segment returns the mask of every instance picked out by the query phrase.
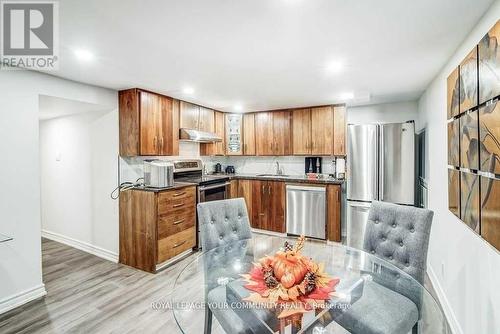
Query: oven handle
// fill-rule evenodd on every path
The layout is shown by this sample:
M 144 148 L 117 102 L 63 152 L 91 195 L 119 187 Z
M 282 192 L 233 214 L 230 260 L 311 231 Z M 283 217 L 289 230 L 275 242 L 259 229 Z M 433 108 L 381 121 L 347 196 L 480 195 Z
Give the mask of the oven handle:
M 199 191 L 211 190 L 212 189 L 218 188 L 225 187 L 230 185 L 230 182 L 226 182 L 222 184 L 208 185 L 210 186 L 203 186 L 199 187 Z

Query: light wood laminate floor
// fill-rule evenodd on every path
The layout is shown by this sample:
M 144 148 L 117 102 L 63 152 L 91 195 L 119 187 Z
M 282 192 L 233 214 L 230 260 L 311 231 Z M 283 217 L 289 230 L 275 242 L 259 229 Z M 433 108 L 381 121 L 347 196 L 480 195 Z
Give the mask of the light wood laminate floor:
M 178 273 L 188 262 L 188 258 L 156 275 L 147 273 L 122 265 L 108 261 L 54 241 L 42 239 L 43 279 L 48 293 L 45 298 L 32 302 L 0 316 L 0 333 L 157 333 L 179 333 L 171 311 L 164 309 L 156 310 L 151 307 L 153 302 L 167 300 L 172 291 L 173 285 Z

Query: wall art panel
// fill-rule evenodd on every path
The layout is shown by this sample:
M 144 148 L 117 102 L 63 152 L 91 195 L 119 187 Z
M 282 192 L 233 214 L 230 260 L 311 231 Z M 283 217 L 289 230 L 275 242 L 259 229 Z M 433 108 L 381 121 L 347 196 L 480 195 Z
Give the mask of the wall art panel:
M 480 42 L 478 47 L 479 59 L 479 101 L 482 103 L 500 95 L 500 48 L 499 44 L 500 40 L 500 21 L 498 21 L 494 27 L 486 34 Z

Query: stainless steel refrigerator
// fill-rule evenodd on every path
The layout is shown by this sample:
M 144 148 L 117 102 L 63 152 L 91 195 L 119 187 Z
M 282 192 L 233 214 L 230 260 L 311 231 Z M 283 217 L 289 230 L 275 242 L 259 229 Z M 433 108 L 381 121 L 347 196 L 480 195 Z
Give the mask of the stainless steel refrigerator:
M 414 205 L 415 200 L 415 132 L 414 121 L 403 123 L 348 125 L 347 166 L 347 213 L 346 238 L 348 246 L 362 248 L 366 224 L 372 200 L 377 200 L 407 205 Z

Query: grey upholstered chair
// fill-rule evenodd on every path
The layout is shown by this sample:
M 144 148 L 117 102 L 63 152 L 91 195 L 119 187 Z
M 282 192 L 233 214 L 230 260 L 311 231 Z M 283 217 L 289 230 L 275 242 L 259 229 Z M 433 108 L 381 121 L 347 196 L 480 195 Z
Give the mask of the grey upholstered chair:
M 416 332 L 420 313 L 423 281 L 425 276 L 427 255 L 433 212 L 429 210 L 374 201 L 370 210 L 364 240 L 364 250 L 394 265 L 410 276 L 400 275 L 384 266 L 379 273 L 371 273 L 374 280 L 365 282 L 363 296 L 356 302 L 340 317 L 336 319 L 339 324 L 352 333 L 399 334 L 403 333 Z M 409 276 L 413 277 L 419 284 L 412 280 Z
M 222 261 L 236 261 L 251 266 L 252 260 L 242 260 L 247 256 L 253 256 L 246 247 L 246 241 L 252 238 L 248 214 L 244 198 L 233 199 L 200 203 L 197 207 L 201 241 L 202 251 L 207 252 L 211 250 L 205 257 L 205 265 L 206 298 L 208 302 L 220 305 L 226 301 L 226 287 L 217 285 L 217 279 L 221 277 L 239 278 L 240 272 L 249 270 L 252 268 L 242 268 L 238 271 L 233 271 L 233 266 Z M 211 309 L 205 307 L 205 333 L 210 333 L 212 325 L 212 312 L 227 333 L 252 333 L 246 327 L 240 317 L 232 309 L 223 308 Z M 231 247 L 231 242 L 240 241 L 237 247 Z

